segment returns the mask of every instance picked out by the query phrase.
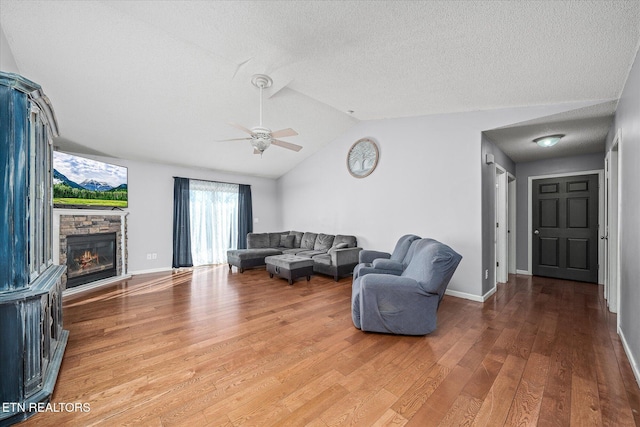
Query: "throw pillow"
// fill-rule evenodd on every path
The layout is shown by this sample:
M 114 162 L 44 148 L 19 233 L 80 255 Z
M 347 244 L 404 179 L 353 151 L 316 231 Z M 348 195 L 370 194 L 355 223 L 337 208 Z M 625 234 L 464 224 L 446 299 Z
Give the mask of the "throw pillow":
M 329 255 L 339 249 L 347 248 L 349 244 L 345 243 L 340 243 L 338 244 L 337 244 L 328 250 Z
M 345 243 L 349 246 L 346 247 L 355 247 L 357 246 L 357 242 L 355 236 L 349 235 L 336 235 L 334 242 L 334 246 L 340 243 Z

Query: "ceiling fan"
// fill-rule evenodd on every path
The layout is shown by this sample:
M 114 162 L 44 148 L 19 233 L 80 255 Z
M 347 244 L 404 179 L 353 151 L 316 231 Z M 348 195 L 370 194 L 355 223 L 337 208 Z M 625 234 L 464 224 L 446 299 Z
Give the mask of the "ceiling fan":
M 264 127 L 262 123 L 262 95 L 263 89 L 271 87 L 273 81 L 269 76 L 262 74 L 256 74 L 252 76 L 251 83 L 255 86 L 260 89 L 260 107 L 259 126 L 249 129 L 241 125 L 234 123 L 229 124 L 244 132 L 248 133 L 251 137 L 228 139 L 222 141 L 228 141 L 249 140 L 254 149 L 254 154 L 258 154 L 262 155 L 265 150 L 272 144 L 277 146 L 295 151 L 300 151 L 303 147 L 299 145 L 277 139 L 278 138 L 299 135 L 296 131 L 290 128 L 283 129 L 272 132 L 269 128 Z

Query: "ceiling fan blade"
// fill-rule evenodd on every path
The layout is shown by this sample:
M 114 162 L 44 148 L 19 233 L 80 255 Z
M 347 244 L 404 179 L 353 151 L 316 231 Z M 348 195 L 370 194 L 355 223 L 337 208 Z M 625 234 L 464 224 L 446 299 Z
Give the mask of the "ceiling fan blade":
M 262 154 L 260 151 L 254 148 L 253 154 Z
M 280 147 L 288 149 L 295 151 L 300 151 L 303 147 L 299 145 L 280 140 L 274 139 L 270 142 L 274 145 L 280 146 Z
M 229 123 L 229 124 L 244 132 L 245 132 L 251 135 L 255 135 L 253 134 L 255 133 L 245 127 L 236 123 L 230 122 Z
M 298 135 L 298 133 L 294 130 L 290 128 L 286 128 L 281 130 L 275 131 L 271 133 L 272 138 L 276 138 L 294 136 Z
M 251 140 L 252 138 L 248 137 L 250 138 L 237 138 L 221 140 L 215 140 L 215 142 L 221 142 L 234 141 L 247 140 Z

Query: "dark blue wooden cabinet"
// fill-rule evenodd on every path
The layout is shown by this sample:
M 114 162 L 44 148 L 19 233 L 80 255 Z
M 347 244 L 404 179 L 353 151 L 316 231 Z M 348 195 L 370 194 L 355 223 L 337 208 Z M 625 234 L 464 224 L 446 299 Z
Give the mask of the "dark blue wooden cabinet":
M 61 280 L 65 267 L 52 264 L 52 137 L 57 135 L 57 124 L 50 102 L 37 84 L 16 74 L 0 72 L 0 386 L 0 426 L 15 423 L 35 413 L 39 404 L 48 402 L 53 391 L 69 334 L 63 329 Z

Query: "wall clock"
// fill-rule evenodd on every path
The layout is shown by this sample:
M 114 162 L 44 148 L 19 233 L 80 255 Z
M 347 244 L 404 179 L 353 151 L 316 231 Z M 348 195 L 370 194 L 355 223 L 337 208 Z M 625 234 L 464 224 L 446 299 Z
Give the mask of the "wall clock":
M 377 165 L 379 154 L 378 148 L 376 144 L 373 140 L 366 138 L 362 138 L 354 143 L 349 150 L 347 157 L 347 167 L 351 175 L 357 178 L 363 178 L 369 175 L 373 172 Z

